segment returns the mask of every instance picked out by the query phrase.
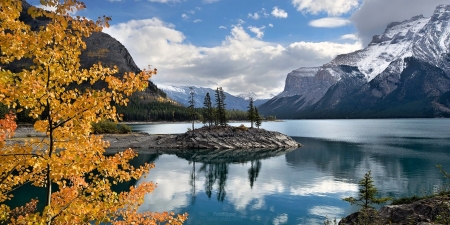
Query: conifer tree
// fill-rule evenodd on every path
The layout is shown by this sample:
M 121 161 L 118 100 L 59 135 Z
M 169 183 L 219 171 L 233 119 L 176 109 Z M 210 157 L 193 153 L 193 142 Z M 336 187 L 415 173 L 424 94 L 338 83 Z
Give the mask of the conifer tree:
M 247 116 L 251 123 L 251 128 L 253 128 L 253 125 L 256 120 L 256 114 L 254 104 L 253 98 L 250 98 L 249 106 L 248 107 Z
M 213 115 L 213 109 L 211 99 L 209 93 L 206 93 L 206 95 L 204 99 L 203 106 L 204 104 L 204 119 L 208 124 L 209 127 L 213 126 L 212 125 L 214 120 Z
M 255 113 L 256 117 L 255 122 L 256 127 L 259 128 L 262 124 L 262 119 L 263 119 L 259 113 L 256 107 L 255 108 Z
M 221 126 L 226 126 L 227 124 L 226 110 L 225 108 L 226 104 L 224 102 L 226 97 L 222 88 L 223 87 L 218 87 L 216 90 L 215 96 L 216 98 L 216 102 L 217 116 L 218 124 Z
M 364 178 L 360 180 L 358 184 L 360 188 L 359 193 L 357 198 L 352 197 L 344 198 L 343 200 L 348 202 L 353 205 L 354 204 L 361 206 L 364 210 L 372 208 L 375 208 L 371 205 L 376 204 L 381 204 L 391 200 L 391 198 L 377 198 L 376 195 L 378 191 L 374 184 L 372 183 L 374 183 L 373 179 L 371 175 L 371 171 L 368 171 L 364 176 Z
M 192 123 L 192 131 L 194 131 L 194 125 L 196 113 L 195 110 L 195 101 L 194 96 L 195 92 L 192 86 L 190 86 L 189 89 L 190 90 L 189 93 L 190 94 L 188 104 L 189 102 L 189 106 L 188 107 Z

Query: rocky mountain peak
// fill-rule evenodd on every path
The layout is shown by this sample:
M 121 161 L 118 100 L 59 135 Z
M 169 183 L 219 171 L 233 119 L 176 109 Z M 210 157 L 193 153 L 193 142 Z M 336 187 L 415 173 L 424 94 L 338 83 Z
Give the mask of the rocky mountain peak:
M 389 24 L 383 34 L 379 35 L 375 35 L 369 45 L 374 45 L 382 43 L 388 43 L 392 41 L 396 41 L 397 42 L 401 40 L 411 40 L 414 38 L 414 34 L 418 32 L 421 29 L 429 22 L 430 18 L 426 18 L 422 15 L 420 15 L 411 18 L 411 19 L 400 22 L 393 22 Z
M 246 93 L 242 93 L 237 96 L 237 97 L 241 98 L 245 100 L 250 100 L 251 97 L 254 100 L 258 99 L 256 93 L 252 92 L 248 92 Z
M 449 21 L 450 19 L 450 5 L 440 5 L 438 6 L 437 6 L 431 18 L 432 21 Z
M 261 106 L 260 112 L 279 116 L 289 117 L 293 115 L 318 118 L 325 115 L 333 115 L 339 117 L 351 117 L 373 115 L 419 116 L 442 115 L 443 111 L 448 110 L 450 116 L 450 108 L 435 101 L 445 102 L 450 93 L 450 5 L 438 5 L 432 17 L 416 16 L 404 21 L 390 23 L 382 34 L 374 36 L 372 42 L 365 48 L 351 53 L 339 55 L 330 62 L 319 67 L 301 68 L 293 71 L 287 75 L 284 91 L 267 103 Z M 429 111 L 419 111 L 420 107 L 425 108 Z M 378 112 L 384 107 L 386 111 L 382 113 Z

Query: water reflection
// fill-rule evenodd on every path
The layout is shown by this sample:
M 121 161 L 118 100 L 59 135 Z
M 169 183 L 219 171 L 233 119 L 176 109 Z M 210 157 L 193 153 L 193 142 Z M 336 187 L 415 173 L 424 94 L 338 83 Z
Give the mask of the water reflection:
M 204 186 L 205 188 L 205 192 L 209 199 L 210 198 L 211 198 L 213 187 L 217 180 L 217 199 L 219 202 L 223 202 L 225 198 L 226 194 L 225 188 L 227 179 L 228 171 L 228 165 L 225 163 L 219 163 L 211 164 L 205 163 L 200 167 L 199 172 L 203 172 L 205 177 L 205 182 Z
M 177 151 L 176 155 L 181 158 L 191 161 L 209 163 L 244 163 L 249 161 L 265 159 L 272 157 L 286 154 L 286 153 L 294 151 L 297 148 L 289 148 L 287 149 L 281 148 L 277 149 L 212 149 L 199 149 L 195 150 L 189 149 Z
M 323 224 L 324 218 L 339 218 L 356 210 L 341 198 L 357 195 L 358 189 L 357 183 L 368 170 L 372 170 L 375 183 L 382 195 L 387 196 L 399 197 L 429 193 L 434 187 L 443 185 L 445 180 L 436 168 L 435 164 L 442 164 L 446 170 L 450 172 L 448 148 L 450 142 L 448 128 L 450 120 L 324 120 L 316 121 L 306 120 L 304 121 L 288 121 L 277 123 L 265 123 L 266 129 L 286 133 L 304 145 L 302 148 L 288 152 L 271 151 L 255 156 L 253 151 L 244 152 L 210 151 L 182 151 L 176 155 L 161 155 L 155 162 L 156 166 L 148 177 L 139 181 L 154 181 L 159 184 L 154 193 L 147 195 L 144 204 L 139 210 L 186 212 L 190 215 L 187 224 Z
M 154 192 L 146 196 L 145 202 L 140 211 L 160 211 L 189 212 L 190 218 L 186 224 L 228 224 L 228 222 L 238 224 L 271 224 L 275 223 L 294 224 L 313 224 L 318 221 L 323 221 L 326 215 L 317 215 L 317 212 L 327 212 L 329 216 L 336 215 L 341 216 L 345 211 L 343 207 L 347 204 L 339 199 L 343 196 L 347 196 L 357 191 L 356 185 L 343 181 L 338 181 L 328 174 L 313 169 L 310 164 L 306 164 L 306 170 L 298 171 L 287 165 L 284 154 L 302 151 L 301 148 L 296 150 L 264 150 L 259 154 L 255 151 L 248 151 L 246 155 L 241 151 L 214 151 L 210 150 L 188 151 L 182 151 L 176 155 L 162 155 L 156 162 L 156 168 L 151 171 L 150 176 L 140 181 L 154 181 L 159 185 Z M 335 208 L 342 210 L 329 210 Z
M 262 164 L 260 160 L 256 160 L 256 163 L 253 159 L 251 162 L 251 166 L 248 170 L 250 185 L 250 186 L 252 189 L 255 181 L 258 176 L 260 169 L 261 171 L 261 166 Z
M 369 170 L 371 170 L 374 178 L 375 184 L 380 190 L 381 194 L 396 197 L 430 194 L 434 186 L 438 185 L 440 186 L 444 185 L 442 177 L 436 167 L 437 164 L 447 165 L 450 158 L 448 154 L 442 154 L 448 146 L 444 146 L 439 142 L 429 142 L 428 140 L 416 139 L 413 142 L 407 143 L 402 138 L 395 141 L 391 138 L 387 143 L 369 144 L 358 144 L 354 143 L 323 140 L 312 138 L 294 138 L 305 146 L 301 150 L 288 153 L 285 156 L 287 164 L 295 170 L 304 170 L 311 164 L 317 169 L 333 176 L 336 180 L 340 181 L 356 183 Z M 395 147 L 390 145 L 396 142 Z
M 214 184 L 217 186 L 217 199 L 220 203 L 224 201 L 226 194 L 226 186 L 229 169 L 229 164 L 236 163 L 243 163 L 250 162 L 250 167 L 248 170 L 249 187 L 252 189 L 260 171 L 262 166 L 261 159 L 264 159 L 284 154 L 293 151 L 294 147 L 290 149 L 257 149 L 259 150 L 249 149 L 209 150 L 180 150 L 180 152 L 176 154 L 179 157 L 189 160 L 189 164 L 192 164 L 189 183 L 191 187 L 191 204 L 195 204 L 196 194 L 196 183 L 197 173 L 203 173 L 205 179 L 204 184 L 204 190 L 209 200 L 212 196 Z M 197 161 L 202 163 L 197 172 L 195 167 Z

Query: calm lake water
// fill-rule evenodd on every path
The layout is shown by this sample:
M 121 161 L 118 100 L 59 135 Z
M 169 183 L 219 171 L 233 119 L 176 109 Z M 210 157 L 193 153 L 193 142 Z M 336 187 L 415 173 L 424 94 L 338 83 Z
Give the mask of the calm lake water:
M 450 172 L 450 119 L 388 119 L 384 120 L 289 120 L 281 122 L 265 122 L 262 127 L 267 130 L 279 131 L 292 137 L 305 146 L 275 157 L 269 154 L 232 157 L 223 157 L 214 161 L 204 161 L 208 156 L 203 153 L 195 155 L 153 155 L 141 153 L 140 158 L 154 162 L 156 166 L 147 177 L 137 182 L 152 181 L 159 185 L 154 192 L 147 195 L 140 211 L 172 211 L 176 213 L 189 212 L 189 218 L 186 224 L 323 224 L 325 217 L 338 219 L 359 209 L 340 199 L 357 195 L 358 188 L 357 183 L 367 171 L 371 170 L 376 186 L 382 196 L 400 197 L 429 194 L 447 185 L 447 181 L 435 166 L 439 164 Z M 160 124 L 132 125 L 134 131 L 140 131 L 156 134 L 185 132 L 192 124 Z

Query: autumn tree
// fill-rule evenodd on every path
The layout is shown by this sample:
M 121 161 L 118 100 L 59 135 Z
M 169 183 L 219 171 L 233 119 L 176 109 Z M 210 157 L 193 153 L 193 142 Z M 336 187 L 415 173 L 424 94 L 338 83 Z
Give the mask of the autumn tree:
M 138 74 L 128 73 L 116 78 L 117 67 L 107 68 L 98 62 L 88 69 L 80 69 L 80 52 L 87 47 L 83 39 L 107 26 L 110 18 L 104 17 L 95 22 L 82 17 L 72 17 L 69 13 L 73 10 L 81 10 L 85 8 L 84 4 L 77 0 L 43 0 L 39 2 L 44 6 L 54 8 L 53 12 L 34 7 L 29 8 L 28 13 L 34 18 L 41 17 L 48 18 L 48 24 L 35 31 L 18 19 L 22 10 L 22 1 L 14 0 L 1 0 L 0 5 L 0 64 L 5 65 L 24 58 L 32 61 L 33 65 L 18 72 L 0 69 L 0 102 L 10 108 L 19 111 L 27 108 L 30 117 L 35 118 L 34 130 L 47 134 L 45 138 L 28 139 L 24 143 L 6 144 L 0 138 L 0 223 L 21 224 L 88 224 L 92 222 L 99 223 L 126 224 L 152 224 L 164 221 L 173 224 L 180 224 L 185 220 L 187 215 L 173 215 L 173 213 L 137 213 L 138 206 L 143 203 L 143 196 L 156 188 L 154 183 L 146 183 L 131 187 L 128 192 L 117 193 L 110 189 L 112 185 L 134 179 L 138 179 L 149 171 L 154 165 L 147 164 L 135 169 L 128 161 L 138 155 L 130 149 L 108 157 L 103 154 L 110 143 L 91 133 L 92 123 L 106 119 L 115 121 L 119 119 L 114 105 L 126 105 L 131 94 L 146 87 L 148 80 L 156 71 L 151 69 L 145 70 Z M 26 183 L 46 189 L 47 196 L 44 200 L 45 208 L 36 212 L 19 213 L 5 204 L 6 200 L 14 199 L 10 192 Z M 98 82 L 106 82 L 106 87 L 101 90 L 86 88 L 78 88 L 80 84 L 85 83 L 92 85 Z M 7 126 L 0 126 L 0 134 L 8 134 L 15 128 L 9 121 Z M 6 120 L 12 119 L 10 114 Z

